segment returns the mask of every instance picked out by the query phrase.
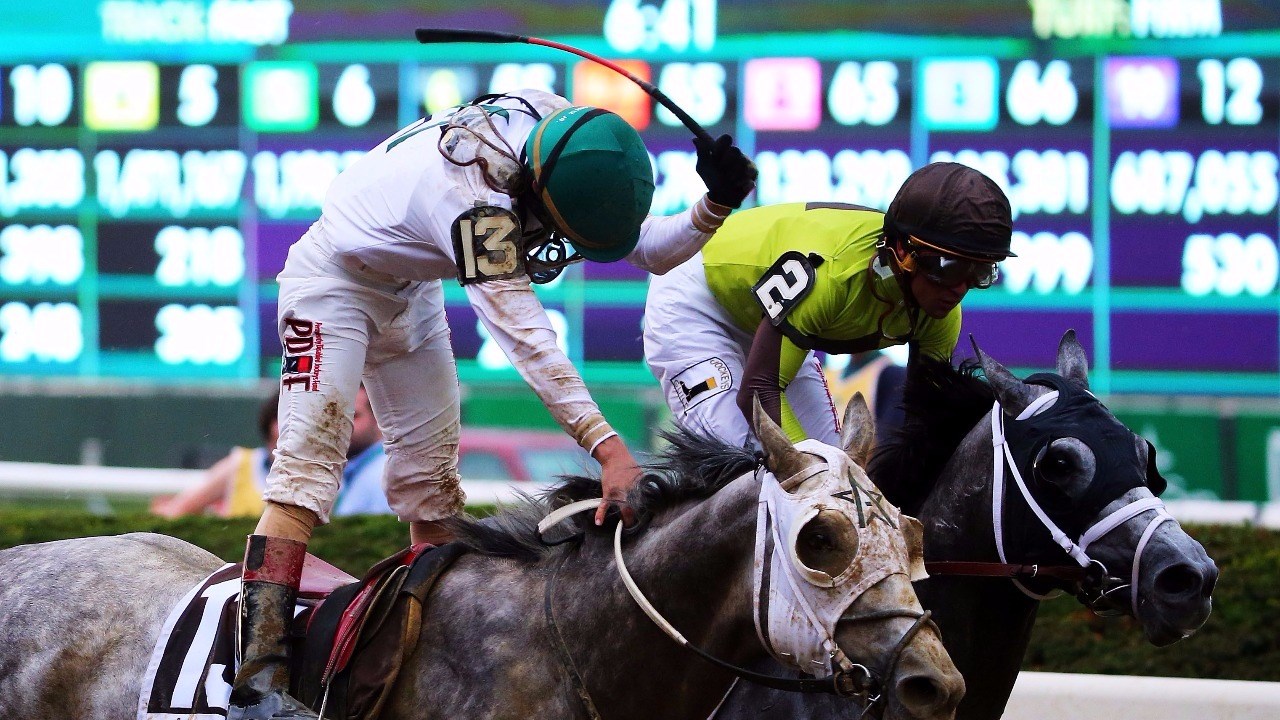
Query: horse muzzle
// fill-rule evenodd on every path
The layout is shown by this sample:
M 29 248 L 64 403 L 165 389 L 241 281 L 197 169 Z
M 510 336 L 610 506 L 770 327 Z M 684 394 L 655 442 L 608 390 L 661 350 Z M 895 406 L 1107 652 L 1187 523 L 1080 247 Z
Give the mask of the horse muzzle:
M 841 646 L 851 650 L 861 647 L 862 652 L 853 652 L 854 671 L 847 671 L 853 692 L 846 694 L 863 709 L 849 714 L 851 718 L 877 718 L 881 720 L 950 720 L 964 693 L 964 681 L 942 645 L 937 628 L 928 613 L 895 608 L 888 608 L 878 611 L 845 613 L 837 626 L 837 638 Z M 890 588 L 879 586 L 870 593 L 884 592 Z M 903 576 L 893 576 L 892 581 Z
M 1138 619 L 1149 642 L 1158 647 L 1166 646 L 1191 635 L 1205 623 L 1211 612 L 1212 596 L 1219 574 L 1216 564 L 1201 551 L 1199 558 L 1174 562 L 1155 568 L 1149 578 L 1143 578 L 1139 590 Z

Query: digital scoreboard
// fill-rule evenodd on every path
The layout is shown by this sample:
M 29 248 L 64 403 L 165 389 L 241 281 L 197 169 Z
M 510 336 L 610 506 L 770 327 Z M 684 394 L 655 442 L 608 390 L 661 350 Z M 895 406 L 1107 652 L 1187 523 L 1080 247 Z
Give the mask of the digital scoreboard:
M 1094 387 L 1104 392 L 1269 395 L 1280 394 L 1280 8 L 1243 0 L 988 0 L 882 3 L 739 0 L 560 0 L 535 5 L 497 0 L 465 10 L 433 3 L 254 0 L 79 0 L 51 10 L 0 0 L 8 24 L 0 32 L 0 376 L 251 381 L 279 372 L 275 277 L 293 243 L 317 217 L 329 182 L 361 154 L 414 119 L 484 94 L 533 86 L 614 110 L 640 130 L 651 152 L 657 184 L 653 213 L 677 213 L 703 194 L 689 134 L 676 118 L 624 78 L 573 56 L 524 45 L 417 45 L 413 27 L 471 27 L 553 37 L 610 58 L 658 86 L 714 135 L 731 132 L 761 170 L 754 204 L 832 200 L 885 208 L 909 172 L 930 161 L 953 160 L 983 170 L 1007 191 L 1015 214 L 1014 252 L 995 287 L 966 297 L 964 331 L 1008 365 L 1043 367 L 1064 330 L 1074 327 L 1092 354 Z M 640 345 L 646 274 L 621 263 L 576 265 L 540 291 L 567 352 L 594 383 L 650 383 Z M 446 287 L 447 311 L 464 381 L 514 378 L 457 287 Z

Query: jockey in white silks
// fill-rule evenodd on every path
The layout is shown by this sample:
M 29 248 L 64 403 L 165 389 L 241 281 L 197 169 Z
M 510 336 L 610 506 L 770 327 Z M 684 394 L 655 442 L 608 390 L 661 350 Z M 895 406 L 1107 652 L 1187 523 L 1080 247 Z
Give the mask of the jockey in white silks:
M 247 548 L 242 586 L 239 665 L 228 718 L 314 718 L 315 714 L 290 697 L 285 629 L 312 528 L 328 521 L 345 461 L 355 397 L 362 380 L 385 438 L 387 461 L 383 484 L 391 510 L 409 524 L 413 543 L 440 543 L 450 538 L 439 522 L 461 511 L 465 499 L 458 478 L 459 386 L 445 313 L 442 280 L 458 280 L 481 322 L 563 429 L 600 462 L 604 500 L 596 521 L 602 523 L 606 506 L 623 499 L 640 472 L 631 453 L 600 412 L 577 371 L 557 345 L 556 335 L 531 285 L 579 258 L 607 263 L 621 259 L 650 272 L 663 273 L 694 255 L 754 187 L 755 168 L 725 135 L 714 141 L 695 140 L 697 169 L 710 191 L 689 210 L 667 218 L 648 215 L 654 188 L 652 162 L 638 134 L 617 115 L 597 108 L 576 107 L 554 94 L 529 90 L 485 98 L 405 127 L 344 170 L 330 185 L 321 216 L 292 247 L 280 276 L 279 330 L 283 348 L 279 441 L 264 497 L 268 504 Z

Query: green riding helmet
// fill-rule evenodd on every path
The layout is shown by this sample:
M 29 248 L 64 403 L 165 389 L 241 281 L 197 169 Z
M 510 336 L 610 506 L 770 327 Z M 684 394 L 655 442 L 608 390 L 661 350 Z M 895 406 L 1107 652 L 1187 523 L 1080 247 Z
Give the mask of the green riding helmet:
M 536 124 L 525 144 L 525 162 L 532 173 L 534 194 L 545 210 L 545 216 L 566 239 L 587 259 L 599 262 L 613 262 L 628 255 L 638 242 L 640 228 L 650 209 L 654 188 L 652 168 L 648 153 L 638 133 L 618 115 L 598 108 L 575 106 L 557 111 Z

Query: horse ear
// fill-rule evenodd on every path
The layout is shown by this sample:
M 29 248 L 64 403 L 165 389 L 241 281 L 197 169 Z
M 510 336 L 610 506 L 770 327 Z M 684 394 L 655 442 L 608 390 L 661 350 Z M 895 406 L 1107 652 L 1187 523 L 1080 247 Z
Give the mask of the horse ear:
M 1069 329 L 1061 339 L 1057 355 L 1057 371 L 1059 375 L 1076 382 L 1088 390 L 1088 358 L 1073 329 Z
M 908 549 L 908 575 L 911 582 L 925 579 L 929 577 L 924 564 L 924 550 L 923 527 L 919 520 L 906 514 L 900 514 L 901 528 Z
M 783 431 L 768 415 L 756 394 L 753 398 L 753 427 L 765 453 L 765 466 L 781 481 L 785 481 L 811 464 L 810 456 L 797 450 Z M 812 462 L 818 462 L 817 458 L 812 458 Z
M 1014 375 L 998 362 L 984 353 L 971 336 L 971 343 L 983 370 L 985 376 L 992 389 L 996 399 L 1001 405 L 1005 414 L 1016 417 L 1035 399 L 1036 394 L 1032 388 Z
M 847 455 L 859 466 L 865 468 L 869 460 L 875 437 L 875 422 L 865 399 L 860 391 L 855 393 L 846 406 L 841 427 L 841 443 Z

